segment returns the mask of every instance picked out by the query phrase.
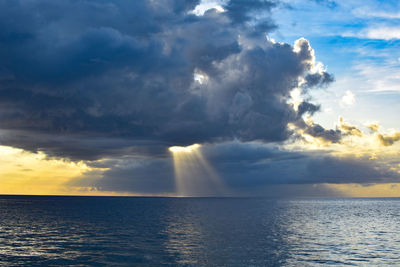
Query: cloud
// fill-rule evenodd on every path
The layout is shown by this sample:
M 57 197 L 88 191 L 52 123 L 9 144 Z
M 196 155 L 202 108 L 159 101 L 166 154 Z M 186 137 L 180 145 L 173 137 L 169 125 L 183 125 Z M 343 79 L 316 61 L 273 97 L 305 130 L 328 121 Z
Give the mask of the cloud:
M 338 3 L 336 1 L 328 0 L 311 0 L 314 2 L 325 6 L 331 9 L 337 8 L 338 7 Z
M 314 106 L 308 103 L 304 106 L 311 105 L 308 109 L 307 113 L 306 120 L 301 120 L 291 125 L 296 133 L 295 137 L 299 140 L 305 141 L 307 143 L 318 143 L 319 145 L 328 146 L 332 144 L 342 144 L 346 141 L 346 137 L 353 136 L 360 137 L 360 138 L 364 136 L 363 132 L 358 128 L 345 122 L 343 118 L 340 115 L 338 125 L 333 129 L 326 129 L 319 124 L 314 122 L 310 115 L 312 115 L 315 111 L 319 110 L 319 106 Z M 299 110 L 301 110 L 304 103 L 299 105 Z
M 322 72 L 324 73 L 316 73 L 308 74 L 305 78 L 305 86 L 309 88 L 316 87 L 324 87 L 334 82 L 334 78 L 333 75 L 326 72 Z
M 64 184 L 88 171 L 93 171 L 93 168 L 89 168 L 84 162 L 73 162 L 57 159 L 48 159 L 45 154 L 41 153 L 33 154 L 23 150 L 9 147 L 0 146 L 0 154 L 1 152 L 0 163 L 1 167 L 0 172 L 0 194 L 74 194 L 80 194 L 76 191 L 72 192 L 71 188 Z
M 380 127 L 379 123 L 371 123 L 366 126 L 373 132 L 377 132 L 378 131 Z
M 363 7 L 361 8 L 357 8 L 353 10 L 353 14 L 359 17 L 364 18 L 373 18 L 392 19 L 399 19 L 400 17 L 400 12 L 393 12 L 393 10 L 379 10 Z M 395 9 L 397 7 L 392 7 L 392 9 L 394 8 Z M 379 8 L 379 7 L 380 6 L 376 7 Z
M 345 123 L 342 117 L 340 117 L 339 120 L 339 129 L 343 132 L 348 135 L 355 136 L 359 136 L 360 138 L 363 134 L 358 128 L 352 125 Z
M 352 91 L 347 90 L 345 94 L 346 95 L 343 95 L 340 101 L 341 104 L 349 106 L 353 105 L 355 102 L 355 97 L 354 93 L 350 92 Z
M 293 124 L 294 128 L 296 129 L 297 135 L 294 136 L 298 139 L 305 139 L 310 136 L 315 139 L 319 140 L 323 144 L 328 145 L 332 143 L 338 143 L 342 140 L 343 134 L 340 129 L 326 129 L 319 124 L 314 122 L 312 119 L 305 120 L 300 120 Z
M 400 28 L 396 26 L 369 26 L 369 27 L 358 32 L 347 32 L 342 35 L 345 37 L 354 37 L 367 39 L 386 40 L 395 40 L 400 39 Z
M 358 78 L 357 83 L 364 87 L 363 89 L 367 90 L 371 92 L 399 92 L 400 88 L 399 84 L 400 80 L 399 76 L 400 70 L 397 62 L 393 63 L 393 57 L 389 56 L 382 64 L 378 64 L 370 62 L 358 64 L 355 69 L 358 73 Z
M 400 132 L 396 132 L 390 135 L 386 135 L 378 134 L 377 137 L 380 142 L 383 146 L 390 146 L 394 144 L 395 142 L 400 141 Z
M 295 185 L 318 184 L 382 183 L 399 182 L 400 177 L 399 173 L 367 157 L 336 157 L 324 152 L 296 152 L 279 149 L 275 146 L 256 143 L 248 143 L 230 142 L 216 145 L 205 145 L 201 147 L 201 153 L 208 160 L 226 188 L 225 195 L 252 195 L 263 194 L 263 190 L 274 185 Z M 171 158 L 164 158 L 156 159 L 152 158 L 144 159 L 131 158 L 127 159 L 107 162 L 100 167 L 108 166 L 110 170 L 104 172 L 100 178 L 90 180 L 90 172 L 86 178 L 74 180 L 72 184 L 79 187 L 86 186 L 93 187 L 100 191 L 139 192 L 150 194 L 174 194 L 176 185 L 173 176 L 173 163 Z M 215 187 L 205 185 L 191 190 L 191 195 L 208 195 L 221 194 Z M 184 179 L 207 181 L 204 177 L 185 176 Z
M 356 92 L 369 93 L 385 93 L 386 94 L 391 93 L 395 94 L 400 91 L 400 80 L 399 76 L 400 72 L 396 51 L 391 49 L 383 49 L 382 53 L 368 49 L 360 49 L 359 51 L 363 57 L 367 57 L 368 59 L 361 61 L 357 61 L 352 68 L 353 70 L 352 75 L 347 75 L 338 82 L 335 87 L 339 89 L 342 85 L 342 87 L 352 88 L 351 92 L 355 95 L 354 89 Z M 374 94 L 374 98 L 378 96 L 378 94 Z M 375 58 L 372 61 L 371 58 Z
M 192 13 L 198 16 L 202 16 L 207 11 L 214 9 L 218 12 L 225 12 L 225 9 L 221 6 L 227 1 L 222 1 L 214 0 L 216 1 L 210 0 L 202 0 L 195 8 L 192 12 L 191 10 Z
M 397 136 L 374 133 L 368 136 L 355 126 L 341 120 L 335 129 L 327 129 L 310 118 L 322 108 L 310 97 L 312 90 L 328 87 L 335 79 L 316 59 L 313 48 L 307 39 L 299 38 L 293 45 L 275 41 L 265 37 L 278 28 L 270 17 L 279 2 L 262 0 L 200 1 L 167 0 L 163 1 L 126 0 L 84 1 L 63 0 L 11 1 L 0 0 L 0 144 L 22 148 L 43 156 L 43 162 L 51 162 L 60 158 L 72 159 L 74 165 L 82 159 L 88 167 L 80 178 L 68 180 L 64 185 L 78 189 L 86 188 L 104 192 L 169 195 L 177 193 L 174 164 L 167 147 L 174 145 L 202 144 L 201 152 L 204 158 L 215 171 L 231 195 L 295 194 L 297 189 L 310 194 L 334 194 L 323 184 L 398 182 L 399 177 L 395 160 L 381 160 L 382 156 L 379 152 L 363 151 L 344 153 L 351 142 L 358 150 L 371 140 L 389 146 L 398 140 Z M 393 65 L 378 69 L 374 64 L 357 69 L 363 81 L 378 90 L 397 90 L 397 68 Z M 207 173 L 199 169 L 193 176 L 193 195 L 220 194 L 200 176 Z M 347 91 L 342 103 L 352 105 L 355 100 L 354 93 Z M 315 1 L 333 8 L 343 8 L 332 1 Z M 303 152 L 293 151 L 293 147 L 303 145 L 303 141 L 313 148 L 302 148 Z M 293 92 L 297 92 L 298 99 L 293 99 Z
M 320 125 L 315 123 L 311 123 L 310 125 L 309 123 L 305 129 L 305 133 L 312 136 L 320 139 L 326 142 L 337 143 L 341 140 L 342 136 L 342 134 L 340 130 L 336 129 L 335 130 L 331 129 L 326 130 Z
M 271 9 L 278 6 L 279 1 L 259 0 L 231 0 L 226 2 L 224 8 L 228 16 L 231 20 L 232 24 L 245 26 L 246 30 L 246 34 L 250 37 L 256 37 L 265 36 L 269 32 L 276 29 L 277 27 L 271 19 Z
M 265 40 L 265 33 L 275 28 L 269 15 L 276 2 L 259 0 L 249 1 L 233 0 L 222 4 L 223 12 L 210 9 L 196 16 L 192 11 L 199 5 L 199 1 L 126 1 L 122 0 L 96 1 L 41 1 L 0 1 L 0 78 L 0 115 L 1 143 L 34 151 L 45 151 L 49 156 L 66 157 L 73 159 L 94 159 L 120 154 L 163 154 L 168 146 L 231 140 L 273 142 L 286 141 L 292 134 L 288 123 L 301 123 L 303 114 L 316 112 L 318 106 L 304 103 L 298 112 L 286 101 L 302 79 L 306 81 L 305 90 L 325 86 L 334 80 L 325 70 L 315 72 L 315 53 L 306 39 L 300 38 L 294 46 Z M 257 21 L 253 14 L 261 15 Z

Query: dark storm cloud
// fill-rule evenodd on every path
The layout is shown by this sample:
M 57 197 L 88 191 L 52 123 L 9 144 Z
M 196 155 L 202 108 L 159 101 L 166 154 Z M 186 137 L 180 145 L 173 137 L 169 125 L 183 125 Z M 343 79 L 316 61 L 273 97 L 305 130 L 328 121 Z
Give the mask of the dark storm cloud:
M 225 195 L 239 195 L 243 194 L 254 195 L 266 193 L 262 191 L 277 185 L 298 185 L 331 183 L 335 184 L 352 183 L 362 183 L 360 184 L 399 182 L 400 177 L 398 173 L 367 158 L 335 157 L 323 152 L 314 153 L 285 151 L 272 146 L 268 146 L 257 143 L 246 144 L 235 142 L 215 145 L 206 145 L 201 148 L 202 153 L 209 161 L 222 181 L 226 186 Z M 90 173 L 84 178 L 73 181 L 71 185 L 93 187 L 101 191 L 112 191 L 157 194 L 175 194 L 174 168 L 172 158 L 157 159 L 151 158 L 146 159 L 142 158 L 136 159 L 132 158 L 123 160 L 111 161 L 99 167 L 111 167 L 111 169 L 102 174 L 100 179 L 96 178 L 90 179 Z M 192 195 L 204 195 L 218 193 L 213 185 L 207 185 L 205 189 L 195 188 L 187 194 Z M 193 177 L 193 173 L 183 179 L 208 181 L 203 177 Z M 307 194 L 314 195 L 310 189 Z M 316 188 L 314 194 L 319 192 Z
M 320 110 L 320 105 L 317 105 L 304 101 L 298 106 L 298 113 L 300 116 L 306 113 L 312 115 L 316 112 Z
M 92 188 L 94 188 L 99 191 L 129 192 L 133 193 L 152 194 L 172 194 L 176 193 L 174 177 L 174 171 L 173 166 L 170 161 L 163 159 L 139 159 L 123 160 L 118 160 L 114 162 L 104 163 L 105 166 L 110 167 L 110 170 L 101 175 L 100 179 L 91 177 L 97 173 L 88 173 L 84 178 L 70 181 L 69 184 L 73 186 L 82 186 Z
M 47 0 L 13 1 L 0 0 L 0 117 L 1 143 L 34 151 L 41 150 L 52 156 L 68 157 L 74 159 L 91 159 L 132 151 L 158 154 L 169 145 L 181 145 L 237 139 L 243 141 L 259 140 L 265 142 L 285 141 L 292 133 L 286 126 L 292 122 L 302 125 L 301 114 L 317 112 L 317 106 L 304 101 L 298 113 L 287 101 L 290 91 L 297 86 L 300 76 L 306 79 L 308 88 L 325 85 L 333 80 L 327 72 L 311 74 L 313 52 L 307 40 L 301 38 L 295 51 L 291 45 L 267 41 L 264 33 L 275 27 L 268 15 L 275 2 L 259 0 L 245 1 L 232 0 L 225 5 L 222 13 L 214 9 L 207 11 L 202 17 L 190 13 L 200 2 L 179 0 L 147 1 L 105 0 L 99 1 Z M 254 13 L 265 15 L 259 21 L 252 19 Z
M 247 144 L 229 143 L 220 145 L 213 147 L 205 147 L 203 150 L 207 158 L 214 164 L 217 171 L 223 175 L 226 182 L 231 184 L 235 187 L 239 188 L 243 186 L 255 186 L 267 184 L 303 184 L 326 183 L 358 183 L 381 182 L 394 182 L 399 180 L 400 176 L 396 171 L 390 170 L 385 166 L 381 166 L 372 160 L 367 158 L 335 157 L 323 152 L 316 152 L 312 153 L 302 152 L 296 152 L 281 150 L 275 147 L 267 146 L 263 146 L 259 144 Z
M 338 128 L 334 129 L 326 129 L 317 123 L 311 122 L 312 123 L 307 123 L 303 120 L 298 119 L 295 124 L 298 128 L 303 130 L 305 134 L 307 134 L 311 136 L 319 139 L 327 143 L 339 143 L 344 135 L 347 134 Z M 306 112 L 312 114 L 317 111 L 319 107 L 309 103 L 303 103 L 299 105 L 299 112 Z M 301 134 L 298 138 L 304 138 Z
M 265 18 L 265 15 L 269 13 L 272 8 L 277 6 L 277 1 L 259 0 L 230 0 L 224 7 L 227 12 L 227 16 L 230 18 L 232 23 L 236 25 L 241 25 L 245 24 L 247 33 L 248 34 L 253 36 L 260 35 L 264 33 L 268 32 L 276 28 L 276 26 L 269 18 Z M 263 19 L 258 16 L 256 16 L 262 14 Z M 255 17 L 259 17 L 256 20 Z M 252 26 L 248 25 L 251 24 Z
M 308 88 L 317 87 L 324 87 L 328 85 L 334 81 L 334 78 L 332 74 L 325 72 L 321 74 L 320 73 L 308 74 L 305 78 L 306 83 L 305 83 L 304 87 Z
M 35 152 L 43 151 L 48 157 L 66 157 L 75 160 L 95 160 L 100 158 L 115 157 L 123 155 L 131 155 L 131 154 L 147 156 L 151 155 L 157 157 L 165 157 L 167 150 L 164 143 L 149 141 L 141 141 L 118 138 L 99 136 L 93 136 L 85 137 L 81 136 L 53 135 L 37 133 L 33 134 L 25 131 L 3 131 L 0 135 L 0 143 L 6 143 L 11 146 L 16 147 L 24 147 L 24 149 Z
M 342 133 L 340 130 L 336 129 L 335 130 L 331 129 L 325 130 L 322 126 L 318 124 L 312 123 L 311 125 L 307 125 L 305 128 L 305 133 L 306 133 L 314 137 L 320 138 L 324 140 L 329 142 L 336 143 L 340 141 L 342 137 Z
M 274 1 L 262 0 L 231 0 L 226 4 L 225 8 L 228 12 L 228 16 L 231 18 L 233 23 L 243 23 L 252 20 L 252 13 L 256 11 L 260 12 L 261 11 L 270 11 L 270 9 L 276 5 Z

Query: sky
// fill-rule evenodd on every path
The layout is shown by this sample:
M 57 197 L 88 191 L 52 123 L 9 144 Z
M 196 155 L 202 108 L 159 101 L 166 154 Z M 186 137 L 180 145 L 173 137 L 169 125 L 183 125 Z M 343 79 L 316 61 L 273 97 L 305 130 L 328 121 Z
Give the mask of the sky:
M 44 0 L 0 1 L 0 194 L 94 195 L 173 196 L 199 196 L 400 197 L 400 125 L 397 115 L 400 111 L 400 9 L 399 1 L 357 0 L 217 0 L 213 1 L 183 0 L 66 0 L 54 1 Z

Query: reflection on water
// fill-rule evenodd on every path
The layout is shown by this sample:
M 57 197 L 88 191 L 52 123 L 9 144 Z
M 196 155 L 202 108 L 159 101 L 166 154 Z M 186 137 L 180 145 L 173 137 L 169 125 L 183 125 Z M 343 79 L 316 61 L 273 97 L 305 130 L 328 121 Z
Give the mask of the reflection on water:
M 399 199 L 298 199 L 288 200 L 266 199 L 203 198 L 58 197 L 30 197 L 0 196 L 0 266 L 32 265 L 54 265 L 69 264 L 106 266 L 115 265 L 179 265 L 236 266 L 251 265 L 255 266 L 304 265 L 399 265 L 400 252 Z

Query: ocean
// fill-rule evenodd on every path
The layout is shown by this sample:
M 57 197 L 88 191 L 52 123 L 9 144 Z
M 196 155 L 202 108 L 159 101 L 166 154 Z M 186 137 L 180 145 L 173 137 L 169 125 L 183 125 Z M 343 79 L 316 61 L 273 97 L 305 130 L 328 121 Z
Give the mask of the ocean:
M 400 265 L 400 199 L 374 199 L 370 198 L 354 199 L 281 199 L 259 198 L 163 198 L 141 197 L 72 197 L 50 196 L 0 196 L 0 266 L 51 266 L 68 265 L 91 266 L 290 266 L 369 265 L 373 266 Z

